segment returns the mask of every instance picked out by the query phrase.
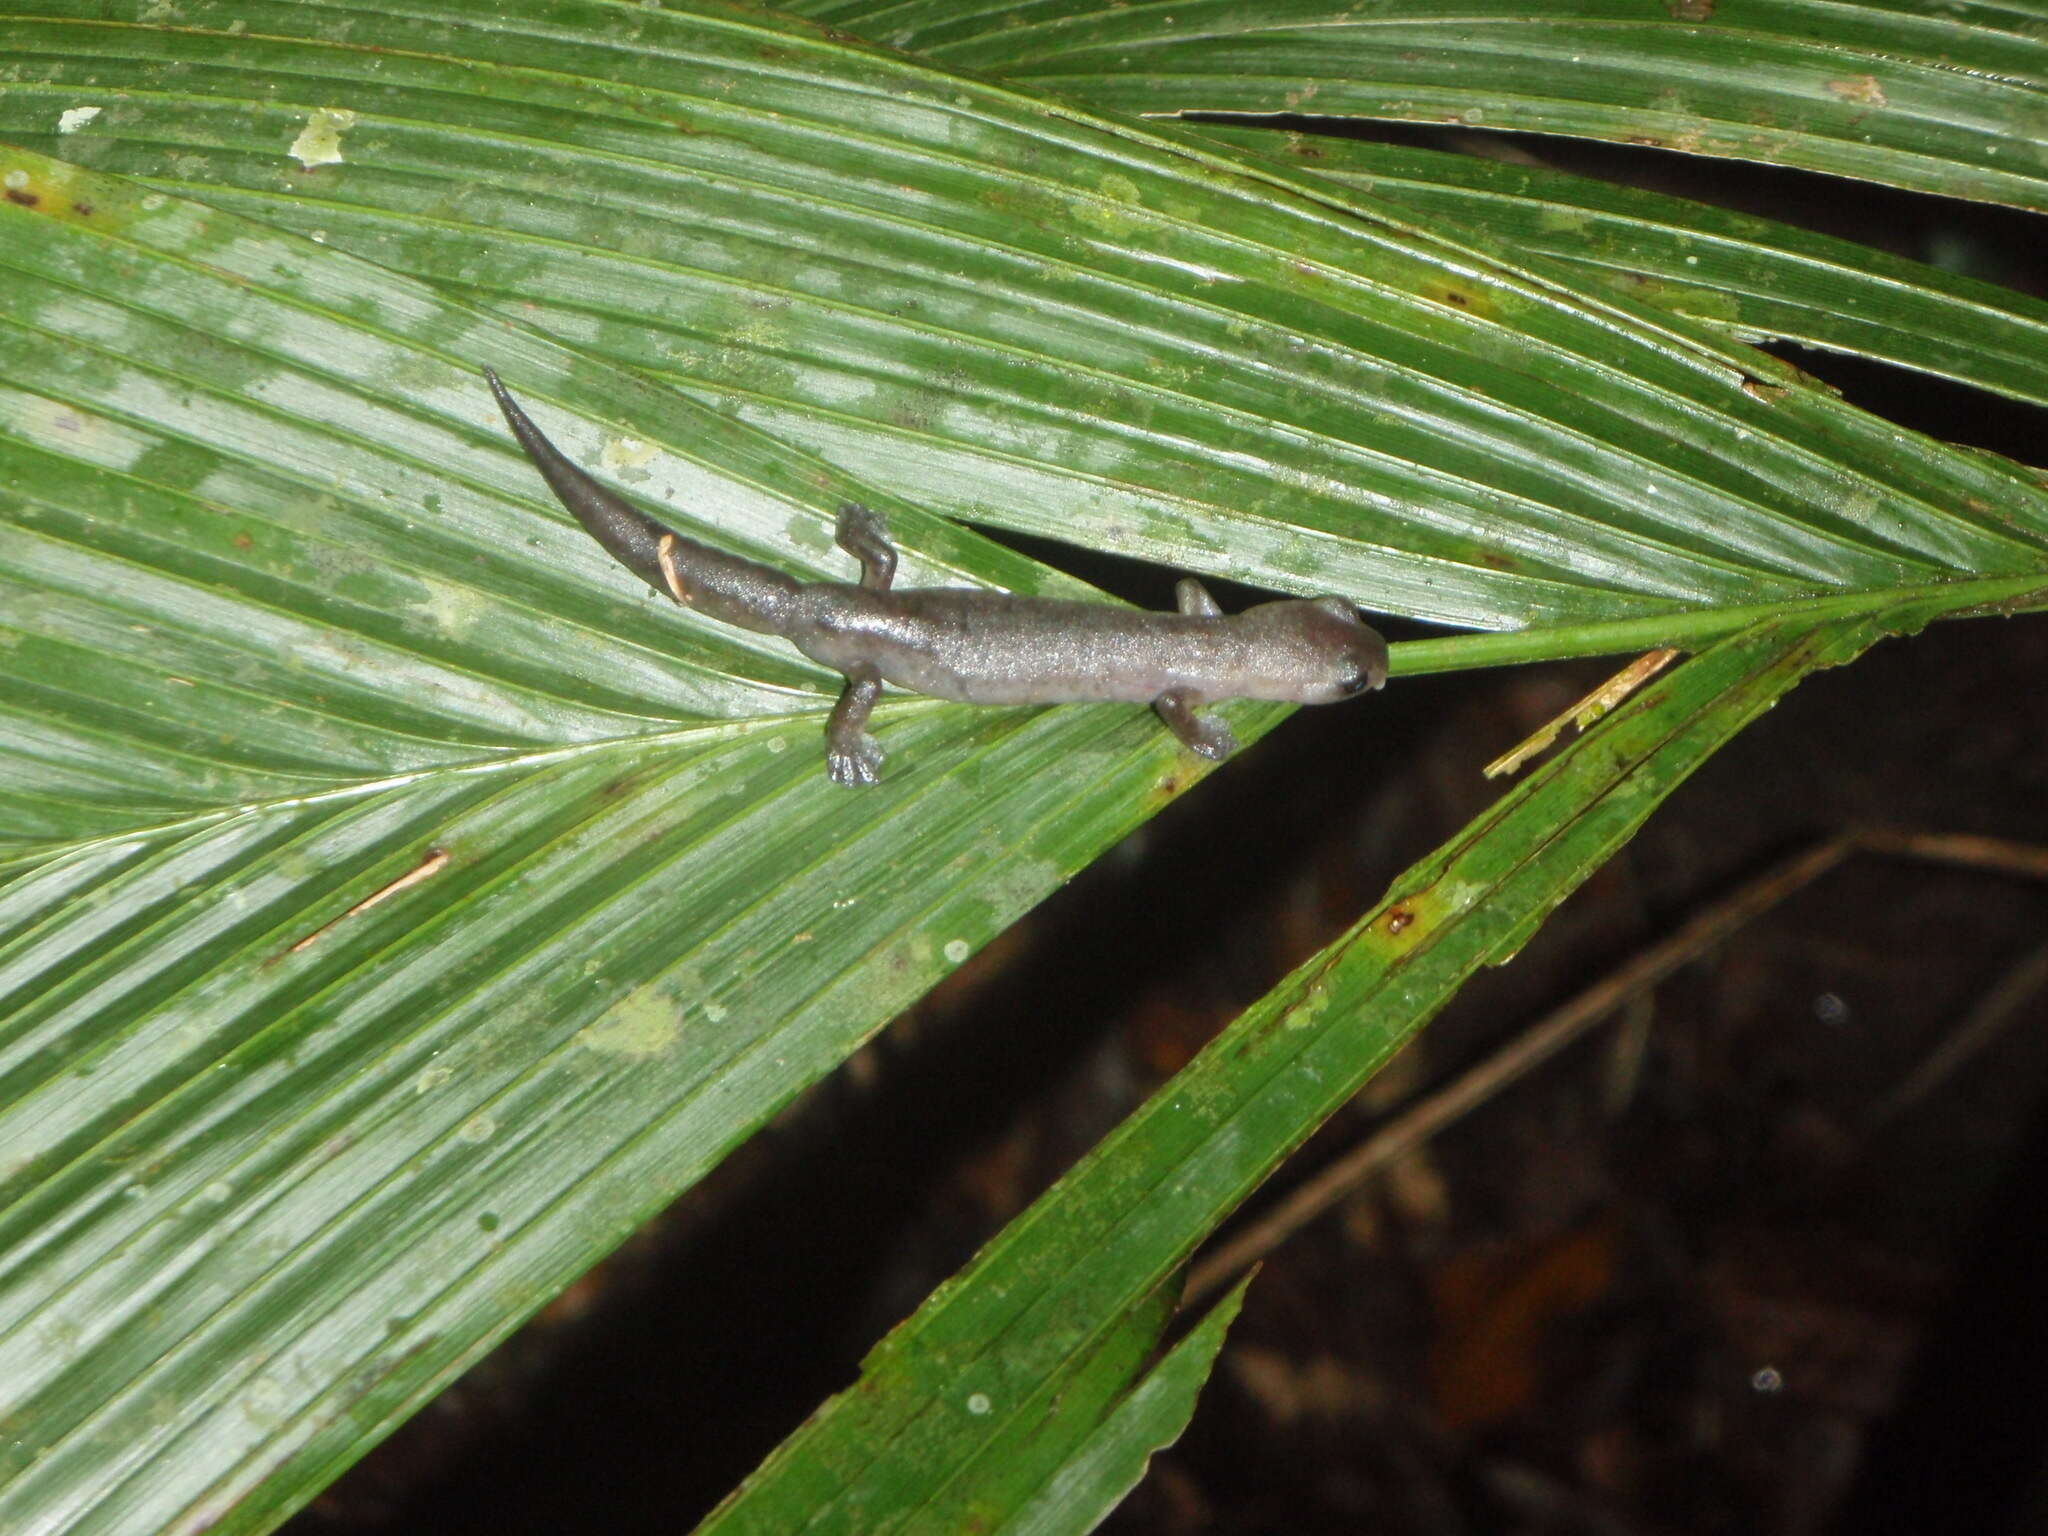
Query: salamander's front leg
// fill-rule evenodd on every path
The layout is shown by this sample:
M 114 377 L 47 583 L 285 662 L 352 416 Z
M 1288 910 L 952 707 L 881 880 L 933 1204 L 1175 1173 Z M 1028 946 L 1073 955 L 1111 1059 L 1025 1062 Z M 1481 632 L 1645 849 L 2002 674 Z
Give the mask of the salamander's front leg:
M 1183 577 L 1176 584 L 1176 596 L 1178 611 L 1184 615 L 1208 617 L 1222 617 L 1222 610 L 1213 597 L 1199 581 L 1191 577 Z
M 1192 751 L 1216 761 L 1223 761 L 1237 749 L 1237 742 L 1229 726 L 1221 720 L 1198 715 L 1195 710 L 1202 701 L 1199 694 L 1189 689 L 1175 689 L 1161 695 L 1153 702 L 1154 709 L 1177 738 Z
M 836 527 L 836 541 L 839 547 L 859 560 L 863 568 L 861 586 L 874 591 L 886 591 L 890 588 L 896 568 L 896 554 L 882 519 L 870 509 L 857 503 L 845 503 L 839 509 Z
M 826 731 L 828 775 L 834 783 L 847 786 L 873 785 L 879 781 L 878 769 L 885 755 L 879 741 L 865 730 L 869 716 L 882 688 L 879 673 L 870 667 L 848 672 L 846 685 L 830 715 Z

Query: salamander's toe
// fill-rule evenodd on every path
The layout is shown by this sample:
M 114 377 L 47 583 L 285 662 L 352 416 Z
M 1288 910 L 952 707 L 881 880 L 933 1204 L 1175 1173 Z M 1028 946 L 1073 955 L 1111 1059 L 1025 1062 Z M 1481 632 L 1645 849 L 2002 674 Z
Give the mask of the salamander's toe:
M 1220 719 L 1205 716 L 1200 718 L 1198 735 L 1186 743 L 1190 748 L 1204 757 L 1220 762 L 1230 757 L 1239 746 L 1231 727 Z
M 879 768 L 885 754 L 879 742 L 871 735 L 863 734 L 856 749 L 848 750 L 828 749 L 827 756 L 828 775 L 835 784 L 851 787 L 879 784 Z

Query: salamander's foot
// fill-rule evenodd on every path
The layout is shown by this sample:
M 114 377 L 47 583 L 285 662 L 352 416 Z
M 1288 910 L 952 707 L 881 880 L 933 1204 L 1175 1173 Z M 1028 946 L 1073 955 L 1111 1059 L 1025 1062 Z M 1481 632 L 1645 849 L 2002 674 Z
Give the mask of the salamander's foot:
M 887 591 L 892 583 L 896 565 L 896 554 L 883 519 L 870 509 L 860 504 L 848 502 L 839 507 L 836 526 L 836 541 L 841 549 L 855 556 L 863 566 L 862 585 L 874 591 Z
M 1238 742 L 1228 724 L 1218 718 L 1197 716 L 1195 720 L 1195 731 L 1181 739 L 1188 748 L 1200 755 L 1215 761 L 1224 761 L 1238 750 Z
M 885 756 L 882 746 L 873 735 L 864 733 L 857 738 L 857 743 L 851 750 L 828 745 L 827 759 L 828 775 L 835 784 L 846 786 L 869 786 L 879 783 L 879 768 Z
M 1207 617 L 1221 617 L 1222 610 L 1213 597 L 1200 582 L 1191 577 L 1183 577 L 1176 584 L 1176 600 L 1178 611 L 1183 615 Z
M 1237 750 L 1238 743 L 1230 727 L 1223 720 L 1195 712 L 1202 699 L 1192 690 L 1177 688 L 1154 699 L 1154 709 L 1181 743 L 1198 754 L 1216 761 L 1224 760 Z

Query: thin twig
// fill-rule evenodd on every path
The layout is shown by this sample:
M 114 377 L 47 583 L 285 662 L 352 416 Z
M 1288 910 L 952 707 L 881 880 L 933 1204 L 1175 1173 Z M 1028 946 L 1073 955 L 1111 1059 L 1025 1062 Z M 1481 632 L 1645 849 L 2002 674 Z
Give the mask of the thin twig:
M 2005 873 L 2031 880 L 2048 880 L 2048 847 L 1979 835 L 1922 832 L 1883 827 L 1864 829 L 1857 834 L 1860 845 L 1871 852 L 1915 860 Z
M 1922 1100 L 1997 1038 L 2048 983 L 2048 943 L 2031 950 L 1997 982 L 1950 1034 L 1871 1109 L 1864 1122 L 1865 1133 L 1875 1131 Z

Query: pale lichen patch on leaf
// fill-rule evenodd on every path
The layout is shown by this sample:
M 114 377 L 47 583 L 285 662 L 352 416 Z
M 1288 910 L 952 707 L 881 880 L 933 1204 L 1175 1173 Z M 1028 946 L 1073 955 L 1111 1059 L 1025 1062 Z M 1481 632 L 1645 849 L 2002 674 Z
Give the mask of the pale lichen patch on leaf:
M 314 110 L 287 152 L 306 169 L 321 165 L 343 163 L 342 135 L 356 123 L 358 114 L 347 108 L 322 108 Z
M 490 608 L 485 596 L 474 589 L 421 576 L 417 581 L 423 595 L 413 609 L 421 621 L 439 633 L 455 639 L 465 636 L 489 616 Z
M 602 443 L 601 462 L 605 469 L 615 473 L 624 471 L 644 472 L 644 467 L 657 457 L 659 450 L 653 443 L 637 438 L 607 436 Z
M 650 983 L 634 988 L 591 1024 L 576 1032 L 576 1041 L 595 1053 L 637 1060 L 659 1056 L 672 1048 L 680 1037 L 680 1009 L 660 984 Z

